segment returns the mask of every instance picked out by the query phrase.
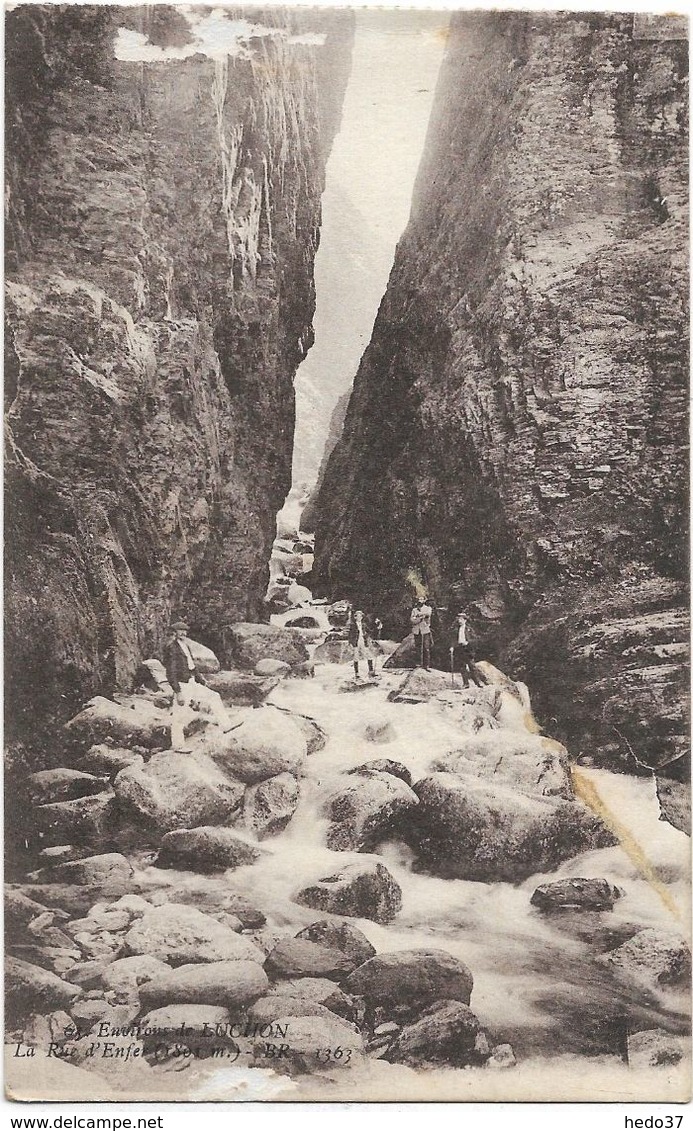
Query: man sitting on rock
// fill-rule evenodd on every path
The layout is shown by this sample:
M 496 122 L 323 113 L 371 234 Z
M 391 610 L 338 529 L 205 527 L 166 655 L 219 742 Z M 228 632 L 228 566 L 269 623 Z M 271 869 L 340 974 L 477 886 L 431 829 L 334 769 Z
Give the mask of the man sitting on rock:
M 187 640 L 188 626 L 183 620 L 172 622 L 171 629 L 173 637 L 166 646 L 164 660 L 168 680 L 173 690 L 171 733 L 171 746 L 174 751 L 187 752 L 192 748 L 185 743 L 184 727 L 193 717 L 195 710 L 200 709 L 211 716 L 224 732 L 231 730 L 233 726 L 230 716 L 219 694 L 208 687 L 196 665 Z

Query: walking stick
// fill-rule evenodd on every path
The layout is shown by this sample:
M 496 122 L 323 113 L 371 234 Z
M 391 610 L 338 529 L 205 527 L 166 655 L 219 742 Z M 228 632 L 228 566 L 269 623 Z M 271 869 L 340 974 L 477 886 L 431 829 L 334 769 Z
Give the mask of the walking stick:
M 451 684 L 451 688 L 455 688 L 454 677 L 454 649 L 450 647 L 450 662 Z

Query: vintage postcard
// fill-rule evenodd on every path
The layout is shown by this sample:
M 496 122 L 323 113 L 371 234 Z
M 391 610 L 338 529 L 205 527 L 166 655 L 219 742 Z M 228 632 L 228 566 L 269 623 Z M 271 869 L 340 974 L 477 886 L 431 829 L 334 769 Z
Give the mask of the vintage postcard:
M 6 488 L 5 533 L 6 1095 L 12 1100 L 685 1101 L 690 1098 L 690 793 L 688 663 L 688 23 L 670 13 L 17 3 L 6 9 Z

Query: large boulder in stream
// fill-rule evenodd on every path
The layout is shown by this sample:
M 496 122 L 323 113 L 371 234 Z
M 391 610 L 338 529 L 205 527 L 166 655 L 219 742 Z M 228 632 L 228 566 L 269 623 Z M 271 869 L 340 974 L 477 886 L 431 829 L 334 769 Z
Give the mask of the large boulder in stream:
M 259 856 L 259 850 L 225 827 L 203 826 L 197 828 L 172 830 L 163 836 L 156 862 L 156 867 L 188 870 L 205 873 L 227 870 L 253 863 Z
M 228 927 L 193 907 L 180 904 L 168 903 L 153 908 L 136 921 L 126 935 L 125 942 L 130 953 L 148 955 L 173 965 L 246 960 L 262 964 L 265 956 L 247 938 L 236 933 Z
M 564 861 L 585 851 L 613 845 L 616 841 L 599 819 L 579 802 L 541 794 L 529 795 L 510 783 L 440 772 L 432 774 L 416 783 L 414 788 L 421 804 L 412 810 L 403 835 L 417 854 L 420 868 L 442 877 L 494 882 L 498 881 L 519 882 L 538 872 L 551 871 Z
M 543 912 L 571 910 L 600 911 L 611 911 L 615 903 L 625 893 L 605 879 L 576 877 L 539 885 L 535 890 L 529 902 Z
M 499 729 L 491 731 L 479 732 L 466 739 L 462 749 L 437 757 L 431 764 L 431 770 L 452 773 L 470 781 L 485 782 L 491 787 L 506 787 L 531 796 L 570 799 L 574 797 L 567 751 L 561 744 L 552 739 L 527 732 Z
M 308 650 L 298 634 L 288 629 L 257 623 L 236 623 L 226 628 L 224 632 L 225 651 L 239 667 L 252 670 L 260 660 L 269 658 L 283 661 L 292 667 L 308 659 Z
M 469 1005 L 474 979 L 467 965 L 446 951 L 430 948 L 379 954 L 366 961 L 350 975 L 343 988 L 349 993 L 365 998 L 370 1010 L 381 1009 L 385 1017 L 413 1016 L 437 1001 L 452 1000 Z
M 279 942 L 266 958 L 265 969 L 276 979 L 287 979 L 309 977 L 333 979 L 337 981 L 343 980 L 354 968 L 354 963 L 341 951 L 304 938 L 285 938 Z
M 255 834 L 259 840 L 275 835 L 282 831 L 290 821 L 297 806 L 299 797 L 299 787 L 296 779 L 291 773 L 282 773 L 247 788 L 244 795 L 242 819 L 244 826 Z
M 230 706 L 259 706 L 277 685 L 280 677 L 274 676 L 265 676 L 243 671 L 220 671 L 206 678 L 207 685 L 220 695 L 225 705 Z
M 245 786 L 226 773 L 210 758 L 199 752 L 185 753 L 171 751 L 153 755 L 145 765 L 128 767 L 119 773 L 114 782 L 114 790 L 119 800 L 145 829 L 159 834 L 176 829 L 226 823 L 233 813 L 241 807 Z
M 384 1059 L 394 1063 L 401 1063 L 414 1067 L 428 1065 L 432 1066 L 461 1067 L 482 1063 L 490 1056 L 490 1049 L 487 1041 L 481 1032 L 479 1020 L 468 1006 L 456 1000 L 447 1001 L 441 1000 L 432 1005 L 419 1017 L 405 1026 L 384 1054 Z
M 659 992 L 671 987 L 683 986 L 689 981 L 691 973 L 691 952 L 687 942 L 678 932 L 657 928 L 648 928 L 639 932 L 616 949 L 599 958 L 599 963 L 612 971 L 620 981 L 641 990 Z
M 309 940 L 339 951 L 349 959 L 354 969 L 376 954 L 375 948 L 361 931 L 348 921 L 330 920 L 325 919 L 316 922 L 298 932 L 296 938 Z
M 329 800 L 327 808 L 331 823 L 327 833 L 327 846 L 334 851 L 371 851 L 381 841 L 397 833 L 399 819 L 419 803 L 417 795 L 401 778 L 385 772 L 373 771 L 353 776 L 349 784 Z
M 302 729 L 289 714 L 274 707 L 267 706 L 248 712 L 241 725 L 227 733 L 215 735 L 213 739 L 203 738 L 204 748 L 224 771 L 246 783 L 253 784 L 284 773 L 298 775 L 307 755 L 307 741 Z
M 296 902 L 311 908 L 340 915 L 371 919 L 376 922 L 384 924 L 391 922 L 402 908 L 402 894 L 400 886 L 385 866 L 379 862 L 365 862 L 346 865 L 339 871 L 300 891 L 295 898 Z
M 139 994 L 143 1009 L 155 1009 L 172 1005 L 210 1005 L 234 1009 L 242 1009 L 266 994 L 269 984 L 267 976 L 259 962 L 246 960 L 217 961 L 183 965 L 169 973 L 156 976 L 140 987 Z
M 97 695 L 89 701 L 84 709 L 66 724 L 64 730 L 69 739 L 84 749 L 96 744 L 107 743 L 113 746 L 126 747 L 140 746 L 150 749 L 165 749 L 170 747 L 170 733 L 171 723 L 170 712 L 157 707 L 144 697 L 132 697 L 125 702 L 115 702 Z

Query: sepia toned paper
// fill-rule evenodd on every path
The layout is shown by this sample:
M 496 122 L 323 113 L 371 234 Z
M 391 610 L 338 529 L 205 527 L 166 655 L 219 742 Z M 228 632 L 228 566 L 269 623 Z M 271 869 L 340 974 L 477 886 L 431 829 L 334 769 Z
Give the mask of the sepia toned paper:
M 6 9 L 5 1029 L 5 1088 L 10 1101 L 395 1101 L 686 1102 L 690 1097 L 690 791 L 688 665 L 688 24 L 683 14 L 171 5 L 17 4 Z

